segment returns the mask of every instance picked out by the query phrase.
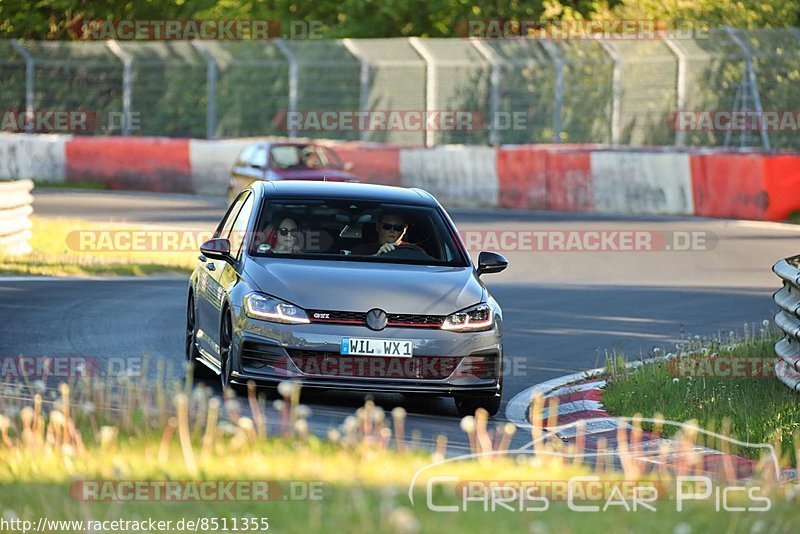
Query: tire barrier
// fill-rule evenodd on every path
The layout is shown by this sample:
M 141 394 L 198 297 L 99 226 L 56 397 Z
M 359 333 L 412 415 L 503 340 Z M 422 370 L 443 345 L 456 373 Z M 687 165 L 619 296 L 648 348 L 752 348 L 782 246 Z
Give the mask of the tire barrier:
M 98 182 L 110 189 L 127 190 L 127 189 L 157 192 L 169 192 L 194 193 L 189 150 L 189 139 L 158 138 L 104 137 L 74 137 L 68 141 L 66 148 L 66 183 L 74 183 L 83 181 Z
M 401 181 L 400 164 L 400 148 L 396 146 L 377 143 L 357 142 L 326 142 L 325 145 L 335 150 L 343 161 L 352 164 L 351 172 L 364 182 L 388 185 L 400 185 Z
M 696 215 L 708 217 L 731 217 L 747 219 L 765 219 L 768 200 L 764 187 L 762 157 L 757 154 L 695 154 L 690 156 L 691 162 L 693 195 Z
M 251 139 L 208 140 L 192 139 L 188 143 L 193 192 L 200 194 L 221 195 L 226 195 L 230 182 L 230 172 L 236 158 L 243 147 L 255 140 Z
M 586 212 L 594 210 L 595 201 L 591 165 L 591 154 L 597 147 L 590 145 L 519 145 L 499 148 L 497 158 L 499 193 L 498 206 L 507 208 Z
M 692 194 L 692 183 L 689 160 L 689 155 L 684 153 L 640 152 L 614 151 L 592 152 L 590 157 L 594 203 L 594 211 L 601 213 L 628 214 L 657 214 L 690 215 L 694 214 L 694 204 Z
M 775 316 L 774 320 L 776 324 L 786 335 L 775 344 L 775 351 L 780 358 L 775 366 L 776 375 L 785 385 L 796 391 L 800 390 L 800 255 L 778 261 L 773 267 L 773 271 L 783 280 L 783 287 L 774 294 L 774 300 L 780 309 Z
M 34 182 L 30 180 L 0 181 L 0 255 L 18 255 L 31 253 L 31 248 L 29 242 L 31 235 L 31 225 L 30 216 L 33 211 L 32 205 L 33 199 L 31 192 L 34 186 Z
M 547 209 L 558 211 L 591 212 L 595 210 L 595 199 L 591 160 L 592 149 L 574 147 L 566 150 L 554 150 L 549 153 L 547 159 L 547 191 L 546 195 Z
M 460 207 L 496 207 L 498 202 L 498 181 L 496 155 L 497 151 L 490 147 L 453 145 L 432 148 L 404 149 L 400 151 L 400 169 L 401 185 L 408 187 L 419 187 L 429 192 L 446 205 Z
M 574 144 L 497 146 L 449 145 L 427 148 L 363 142 L 319 141 L 337 151 L 343 161 L 354 164 L 352 172 L 364 182 L 426 188 L 447 205 L 465 207 L 495 207 L 623 214 L 664 214 L 780 221 L 800 211 L 800 155 L 774 152 L 737 152 L 720 149 L 643 149 Z M 147 137 L 84 137 L 64 135 L 0 134 L 0 180 L 28 178 L 38 182 L 98 182 L 106 188 L 224 195 L 235 156 L 251 139 L 202 140 Z

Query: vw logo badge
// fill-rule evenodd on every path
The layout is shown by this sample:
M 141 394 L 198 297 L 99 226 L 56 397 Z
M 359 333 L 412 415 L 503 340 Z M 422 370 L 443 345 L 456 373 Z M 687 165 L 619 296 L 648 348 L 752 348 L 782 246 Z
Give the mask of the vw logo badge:
M 375 308 L 369 311 L 366 316 L 366 323 L 369 328 L 376 331 L 384 329 L 387 325 L 388 321 L 386 312 L 380 309 Z

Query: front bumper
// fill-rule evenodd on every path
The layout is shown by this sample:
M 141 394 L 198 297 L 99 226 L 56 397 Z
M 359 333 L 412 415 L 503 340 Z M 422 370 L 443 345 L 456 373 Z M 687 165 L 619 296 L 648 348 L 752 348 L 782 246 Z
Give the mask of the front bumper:
M 367 392 L 423 393 L 443 396 L 496 394 L 499 390 L 499 378 L 502 371 L 502 346 L 500 325 L 496 323 L 492 330 L 481 332 L 450 332 L 432 328 L 387 328 L 381 331 L 374 331 L 360 325 L 321 324 L 285 325 L 250 319 L 242 313 L 234 321 L 234 346 L 231 378 L 234 383 L 244 384 L 251 380 L 260 383 L 274 383 L 286 380 L 300 381 L 304 387 Z M 351 357 L 339 355 L 342 337 L 352 337 L 407 340 L 413 340 L 413 358 L 372 357 Z

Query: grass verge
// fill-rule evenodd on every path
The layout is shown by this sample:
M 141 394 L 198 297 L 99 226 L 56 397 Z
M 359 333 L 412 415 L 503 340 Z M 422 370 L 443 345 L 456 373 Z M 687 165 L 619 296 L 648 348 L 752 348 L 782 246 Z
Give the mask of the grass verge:
M 150 374 L 145 363 L 140 383 L 125 375 L 98 380 L 83 378 L 53 390 L 41 381 L 6 386 L 0 398 L 0 512 L 6 521 L 71 521 L 84 523 L 47 524 L 45 531 L 58 532 L 148 530 L 111 521 L 172 521 L 165 531 L 208 531 L 237 530 L 264 531 L 263 518 L 273 530 L 292 532 L 322 531 L 373 532 L 507 531 L 564 532 L 597 530 L 670 532 L 697 529 L 762 531 L 787 529 L 800 518 L 797 496 L 785 486 L 763 486 L 754 493 L 770 498 L 770 513 L 744 512 L 721 513 L 713 497 L 686 503 L 679 513 L 673 493 L 666 493 L 648 508 L 631 509 L 631 497 L 612 496 L 614 484 L 673 484 L 671 476 L 644 471 L 632 462 L 598 465 L 585 462 L 578 449 L 555 438 L 541 441 L 534 452 L 507 451 L 514 425 L 493 425 L 484 411 L 461 421 L 477 456 L 443 463 L 448 441 L 440 435 L 433 451 L 410 448 L 408 422 L 402 408 L 387 413 L 369 400 L 339 427 L 328 429 L 326 440 L 309 433 L 309 409 L 301 404 L 299 384 L 282 383 L 271 412 L 265 409 L 269 399 L 251 386 L 244 398 L 227 391 L 220 399 L 202 384 L 169 382 L 163 365 Z M 552 486 L 591 474 L 607 486 L 597 497 L 579 496 L 577 504 L 602 507 L 597 513 L 576 513 L 563 494 L 549 493 L 487 500 L 485 482 Z M 254 500 L 236 492 L 229 498 L 197 497 L 181 489 L 174 498 L 157 497 L 152 489 L 169 483 L 185 489 L 205 481 L 268 483 L 266 498 Z M 727 505 L 747 509 L 757 504 L 739 492 Z M 458 511 L 435 511 L 430 505 L 456 507 Z M 142 494 L 129 489 L 134 482 L 147 489 Z M 199 528 L 186 527 L 186 521 L 201 522 Z M 532 410 L 542 410 L 540 397 Z M 533 428 L 533 438 L 542 428 Z
M 155 274 L 185 274 L 191 272 L 196 260 L 197 252 L 193 250 L 178 250 L 174 251 L 148 250 L 144 247 L 139 247 L 135 250 L 124 250 L 128 245 L 113 251 L 113 243 L 106 247 L 81 246 L 81 235 L 94 236 L 115 236 L 114 232 L 133 233 L 150 231 L 163 233 L 164 228 L 153 228 L 142 225 L 85 221 L 72 219 L 47 219 L 32 217 L 32 235 L 30 243 L 33 250 L 30 254 L 19 256 L 0 256 L 0 275 L 38 275 L 61 276 L 89 275 L 104 276 L 143 276 Z M 94 242 L 109 244 L 98 239 Z
M 609 415 L 630 417 L 638 414 L 650 418 L 662 418 L 678 422 L 694 420 L 702 428 L 751 443 L 773 443 L 793 464 L 797 457 L 794 444 L 800 431 L 800 397 L 782 384 L 774 375 L 774 345 L 780 335 L 766 322 L 758 333 L 745 327 L 744 336 L 731 332 L 708 339 L 698 337 L 679 344 L 671 358 L 632 369 L 625 367 L 623 356 L 614 356 L 607 367 L 608 382 L 603 395 L 603 404 Z M 741 447 L 733 453 L 748 457 L 756 458 L 757 450 Z M 661 431 L 668 436 L 673 434 L 677 428 L 667 426 Z M 652 430 L 653 425 L 647 424 L 644 429 Z M 657 350 L 652 356 L 661 355 Z
M 791 212 L 784 222 L 789 223 L 796 224 L 800 224 L 800 211 L 795 210 Z
M 81 181 L 48 182 L 36 181 L 36 191 L 44 189 L 56 189 L 63 190 L 61 189 L 76 190 L 93 190 L 98 191 L 107 190 L 108 188 L 106 184 L 98 181 L 83 180 Z

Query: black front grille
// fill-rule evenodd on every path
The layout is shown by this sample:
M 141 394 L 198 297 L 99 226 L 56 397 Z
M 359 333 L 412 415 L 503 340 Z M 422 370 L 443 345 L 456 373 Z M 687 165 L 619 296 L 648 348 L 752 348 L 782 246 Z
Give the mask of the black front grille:
M 412 314 L 388 314 L 387 317 L 389 325 L 390 326 L 425 327 L 438 328 L 443 324 L 444 316 Z
M 362 312 L 334 311 L 320 310 L 306 310 L 311 323 L 349 324 L 360 325 L 366 325 L 366 313 Z M 443 324 L 444 316 L 417 314 L 387 314 L 388 327 L 403 327 L 438 328 Z
M 407 358 L 389 357 L 379 357 L 345 356 L 333 351 L 301 350 L 288 349 L 288 353 L 294 364 L 302 373 L 313 376 L 394 379 L 409 379 L 440 380 L 448 378 L 456 369 L 462 360 L 462 356 L 428 356 Z
M 260 373 L 268 372 L 275 368 L 286 369 L 286 361 L 287 355 L 285 350 L 278 346 L 246 340 L 243 342 L 241 350 L 241 364 L 244 371 Z
M 366 313 L 358 312 L 336 311 L 312 310 L 308 310 L 307 313 L 311 322 L 314 323 L 326 323 L 349 324 L 365 324 Z

